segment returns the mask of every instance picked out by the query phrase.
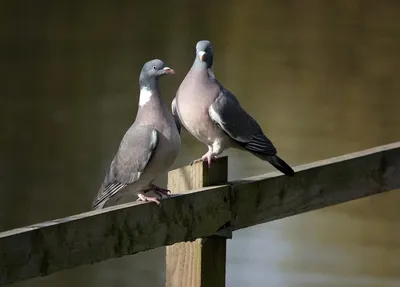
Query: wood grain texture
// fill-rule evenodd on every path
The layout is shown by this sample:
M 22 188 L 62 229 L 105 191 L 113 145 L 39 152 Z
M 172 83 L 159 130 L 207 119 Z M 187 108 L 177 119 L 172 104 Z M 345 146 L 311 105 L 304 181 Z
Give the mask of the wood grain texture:
M 210 283 L 206 280 L 214 278 L 201 275 L 200 271 L 206 273 L 226 267 L 213 259 L 225 261 L 225 238 L 211 236 L 207 240 L 197 239 L 196 243 L 186 242 L 194 239 L 213 235 L 230 221 L 233 230 L 235 230 L 375 194 L 400 188 L 400 142 L 297 167 L 295 176 L 292 178 L 276 173 L 250 178 L 225 185 L 186 191 L 202 185 L 220 184 L 226 181 L 227 163 L 226 158 L 220 158 L 210 171 L 200 163 L 172 171 L 169 175 L 169 185 L 175 192 L 188 193 L 184 195 L 176 195 L 162 202 L 161 207 L 151 203 L 131 203 L 107 208 L 0 233 L 0 285 L 41 276 L 62 270 L 176 243 L 183 242 L 181 248 L 167 247 L 167 276 L 167 286 L 205 286 L 221 286 L 215 282 L 222 282 L 221 271 L 214 272 L 216 280 Z M 184 277 L 186 281 L 179 285 L 171 285 L 175 277 L 183 272 L 188 272 L 193 275 Z M 204 256 L 209 253 L 220 255 L 214 257 Z
M 184 242 L 175 244 L 167 247 L 166 258 L 166 287 L 225 287 L 226 247 L 226 238 L 217 236 L 213 236 L 206 238 L 198 239 L 193 242 Z M 228 164 L 227 157 L 222 157 L 209 169 L 207 165 L 202 162 L 169 172 L 168 179 L 168 187 L 172 193 L 191 193 L 193 188 L 198 188 L 218 184 L 223 184 L 227 182 L 227 178 Z
M 153 203 L 132 203 L 106 208 L 102 210 L 89 212 L 61 219 L 0 233 L 0 285 L 6 284 L 49 274 L 57 271 L 151 249 L 179 242 L 193 240 L 200 237 L 214 234 L 223 225 L 230 220 L 229 186 L 212 187 L 203 192 L 198 190 L 185 196 L 176 196 L 170 199 L 163 200 L 160 207 Z
M 400 188 L 400 142 L 395 143 L 321 161 L 300 166 L 295 169 L 296 173 L 293 178 L 279 175 L 275 172 L 267 175 L 254 177 L 235 182 L 232 182 L 231 199 L 233 219 L 231 223 L 233 230 L 235 230 L 317 209 Z

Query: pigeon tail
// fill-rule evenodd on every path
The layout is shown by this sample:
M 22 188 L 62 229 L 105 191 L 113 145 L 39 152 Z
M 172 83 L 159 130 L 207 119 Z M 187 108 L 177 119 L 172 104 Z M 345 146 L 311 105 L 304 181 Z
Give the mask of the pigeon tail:
M 93 202 L 91 208 L 92 206 L 92 210 L 94 210 L 103 209 L 106 202 L 106 200 L 101 201 L 103 202 Z
M 277 169 L 283 173 L 288 176 L 292 176 L 294 175 L 294 171 L 286 162 L 276 155 L 268 155 L 270 156 L 265 156 L 263 159 L 267 161 Z

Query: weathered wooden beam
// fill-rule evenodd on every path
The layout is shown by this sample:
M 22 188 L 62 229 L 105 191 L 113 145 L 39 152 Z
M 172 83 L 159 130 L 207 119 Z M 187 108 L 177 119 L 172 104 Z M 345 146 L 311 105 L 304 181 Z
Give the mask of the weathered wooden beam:
M 229 186 L 219 186 L 206 189 L 201 189 L 184 196 L 178 196 L 162 201 L 160 207 L 153 203 L 146 203 L 138 204 L 132 203 L 111 207 L 98 211 L 93 211 L 61 219 L 0 233 L 0 285 L 46 275 L 57 271 L 131 254 L 179 242 L 193 240 L 197 238 L 213 234 L 231 218 L 229 199 Z
M 175 244 L 166 248 L 166 287 L 224 287 L 226 274 L 225 270 L 226 266 L 226 238 L 215 236 L 197 239 L 193 242 L 184 242 Z M 219 159 L 210 169 L 206 163 L 201 162 L 168 172 L 168 187 L 172 193 L 191 193 L 193 189 L 219 184 L 223 184 L 227 183 L 228 163 L 227 156 Z M 230 203 L 230 198 L 223 199 Z
M 395 189 L 400 188 L 400 142 L 379 147 L 298 167 L 295 176 L 291 178 L 275 173 L 234 182 L 228 185 L 204 188 L 193 193 L 177 196 L 162 202 L 161 207 L 151 203 L 138 204 L 132 203 L 85 213 L 61 219 L 0 233 L 0 285 L 41 276 L 62 270 L 176 243 L 212 235 L 227 223 L 235 230 L 308 211 Z M 212 172 L 202 174 L 207 180 L 215 180 L 219 175 Z M 190 168 L 185 166 L 181 171 Z M 187 184 L 180 180 L 181 184 Z
M 231 223 L 233 230 L 237 230 L 243 228 L 313 210 L 400 188 L 400 142 L 382 146 L 297 167 L 295 176 L 291 178 L 286 176 L 280 176 L 275 172 L 267 175 L 254 177 L 232 183 L 231 199 L 233 219 Z

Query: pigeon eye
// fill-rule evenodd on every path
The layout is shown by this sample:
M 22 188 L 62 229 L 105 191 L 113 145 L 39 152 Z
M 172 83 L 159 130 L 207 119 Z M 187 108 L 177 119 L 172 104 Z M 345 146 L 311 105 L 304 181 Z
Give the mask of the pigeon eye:
M 156 66 L 153 66 L 153 69 L 156 70 L 157 69 Z

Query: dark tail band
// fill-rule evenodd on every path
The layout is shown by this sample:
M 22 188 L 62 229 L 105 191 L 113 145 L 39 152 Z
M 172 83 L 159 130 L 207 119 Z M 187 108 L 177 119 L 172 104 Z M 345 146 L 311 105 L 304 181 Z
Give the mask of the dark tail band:
M 272 155 L 274 156 L 269 156 L 265 158 L 265 159 L 277 169 L 286 175 L 291 176 L 295 175 L 294 174 L 294 171 L 286 162 L 276 155 Z

